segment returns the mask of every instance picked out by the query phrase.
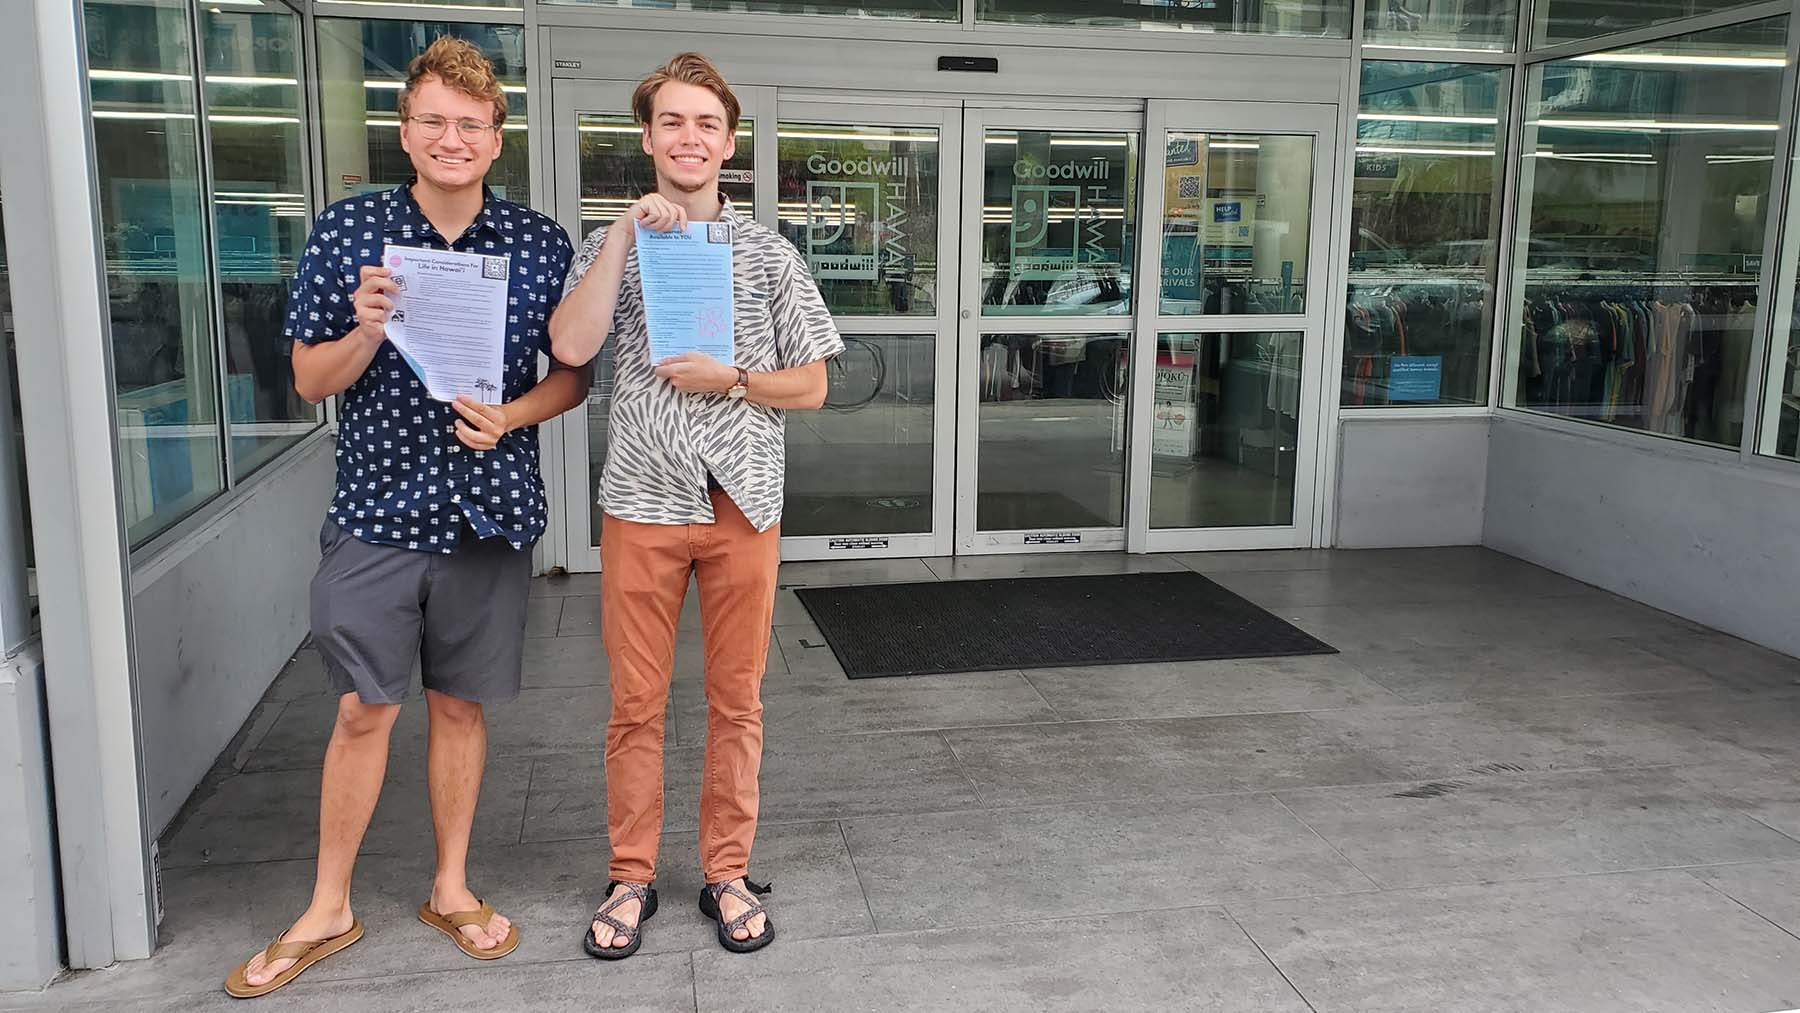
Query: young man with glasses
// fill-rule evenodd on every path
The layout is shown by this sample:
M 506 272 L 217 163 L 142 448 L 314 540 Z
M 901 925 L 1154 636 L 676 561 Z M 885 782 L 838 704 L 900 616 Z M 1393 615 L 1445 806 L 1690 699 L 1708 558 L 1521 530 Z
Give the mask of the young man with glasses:
M 441 37 L 413 62 L 399 99 L 400 139 L 417 175 L 411 184 L 338 202 L 320 215 L 292 285 L 287 323 L 297 391 L 311 403 L 342 393 L 337 488 L 321 536 L 322 559 L 311 590 L 313 640 L 339 697 L 335 726 L 323 765 L 316 879 L 310 906 L 287 931 L 229 975 L 226 991 L 241 998 L 267 994 L 362 936 L 350 904 L 351 871 L 384 780 L 391 732 L 419 661 L 429 718 L 428 787 L 436 841 L 436 879 L 417 916 L 477 960 L 501 958 L 518 946 L 519 930 L 469 890 L 464 869 L 487 749 L 483 705 L 513 700 L 519 693 L 532 546 L 546 528 L 546 500 L 539 469 L 537 425 L 585 402 L 592 371 L 551 360 L 548 375 L 538 379 L 538 357 L 551 351 L 546 328 L 574 252 L 563 230 L 548 217 L 495 197 L 482 182 L 501 151 L 506 100 L 489 61 L 466 42 Z M 481 254 L 504 263 L 509 280 L 501 403 L 487 404 L 465 395 L 451 404 L 435 400 L 383 331 L 400 287 L 381 262 L 388 244 Z
M 588 954 L 604 959 L 627 958 L 640 947 L 640 925 L 656 911 L 655 875 L 663 812 L 664 710 L 670 687 L 678 621 L 691 573 L 701 594 L 708 724 L 700 818 L 701 910 L 716 921 L 719 944 L 734 953 L 756 950 L 773 940 L 774 928 L 746 873 L 757 822 L 763 734 L 761 695 L 776 587 L 784 474 L 783 411 L 820 408 L 827 391 L 826 361 L 844 349 L 830 314 L 794 245 L 724 200 L 719 190 L 720 167 L 733 156 L 741 106 L 715 67 L 697 54 L 682 54 L 640 84 L 632 101 L 645 153 L 653 159 L 658 188 L 587 239 L 570 277 L 569 293 L 551 323 L 553 349 L 566 362 L 588 362 L 611 334 L 615 358 L 606 465 L 602 481 L 602 631 L 609 660 L 612 706 L 605 756 L 611 883 L 583 941 Z M 668 230 L 703 221 L 730 237 L 735 355 L 729 364 L 694 352 L 652 362 L 634 227 Z

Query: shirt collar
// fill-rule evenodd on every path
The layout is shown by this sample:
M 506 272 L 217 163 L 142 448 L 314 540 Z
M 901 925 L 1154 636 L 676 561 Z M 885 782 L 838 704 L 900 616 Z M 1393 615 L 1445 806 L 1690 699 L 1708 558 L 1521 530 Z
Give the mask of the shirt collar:
M 383 231 L 389 234 L 402 233 L 410 229 L 413 234 L 438 234 L 412 196 L 411 187 L 417 182 L 414 178 L 388 192 L 387 215 Z M 483 184 L 483 206 L 470 227 L 474 230 L 487 230 L 496 238 L 506 242 L 511 242 L 511 236 L 501 227 L 495 212 L 496 197 L 488 186 Z M 460 237 L 446 237 L 447 244 L 453 242 Z
M 739 211 L 734 203 L 721 192 L 718 197 L 721 205 L 720 221 L 728 224 L 732 227 L 734 234 L 740 229 L 752 221 L 750 217 Z

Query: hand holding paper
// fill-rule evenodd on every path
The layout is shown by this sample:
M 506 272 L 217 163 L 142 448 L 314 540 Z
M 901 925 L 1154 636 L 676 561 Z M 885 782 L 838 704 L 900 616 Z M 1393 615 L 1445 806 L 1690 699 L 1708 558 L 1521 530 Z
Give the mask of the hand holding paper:
M 634 223 L 639 268 L 652 361 L 660 363 L 696 351 L 724 363 L 734 359 L 732 251 L 729 224 L 715 223 L 689 223 L 683 228 L 660 231 Z
M 449 402 L 464 394 L 486 403 L 499 402 L 504 382 L 504 346 L 510 259 L 505 257 L 389 245 L 382 260 L 391 277 L 393 307 L 384 327 L 387 336 L 422 380 L 433 399 Z

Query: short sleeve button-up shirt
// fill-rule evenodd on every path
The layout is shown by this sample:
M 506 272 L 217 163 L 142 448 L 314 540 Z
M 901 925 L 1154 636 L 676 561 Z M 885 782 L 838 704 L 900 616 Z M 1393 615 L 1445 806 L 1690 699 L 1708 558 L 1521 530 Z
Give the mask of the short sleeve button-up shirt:
M 544 534 L 547 517 L 536 426 L 509 431 L 492 451 L 469 450 L 455 435 L 456 410 L 434 398 L 391 343 L 383 342 L 364 374 L 344 392 L 337 452 L 337 486 L 327 515 L 355 537 L 369 543 L 440 553 L 454 551 L 466 525 L 478 538 L 503 537 L 516 549 L 526 549 Z M 482 211 L 463 234 L 448 242 L 427 220 L 405 185 L 386 192 L 348 198 L 331 205 L 317 220 L 290 290 L 285 336 L 310 345 L 342 338 L 356 327 L 351 298 L 360 284 L 361 267 L 378 265 L 386 243 L 508 257 L 510 276 L 502 400 L 512 401 L 534 388 L 538 378 L 537 354 L 550 352 L 547 323 L 560 298 L 573 251 L 564 230 L 547 216 L 486 193 Z
M 607 429 L 607 453 L 598 502 L 606 513 L 632 522 L 675 525 L 715 522 L 707 481 L 709 473 L 760 532 L 776 526 L 781 518 L 785 472 L 784 412 L 723 394 L 682 393 L 654 373 L 635 246 L 630 252 L 613 320 L 614 384 Z M 719 221 L 731 229 L 734 290 L 734 364 L 755 373 L 797 367 L 838 355 L 844 347 L 830 313 L 796 248 L 789 241 L 725 203 Z M 597 258 L 607 237 L 605 226 L 589 234 L 569 276 L 568 289 L 573 289 Z

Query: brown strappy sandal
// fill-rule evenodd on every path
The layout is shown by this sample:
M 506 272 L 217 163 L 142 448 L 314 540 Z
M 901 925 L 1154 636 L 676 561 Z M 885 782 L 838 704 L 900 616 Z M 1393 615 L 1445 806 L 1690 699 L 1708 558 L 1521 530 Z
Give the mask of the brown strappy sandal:
M 225 983 L 225 991 L 234 998 L 254 998 L 266 995 L 288 984 L 311 966 L 353 944 L 363 936 L 364 929 L 360 920 L 354 920 L 350 929 L 341 935 L 324 940 L 283 942 L 278 936 L 263 952 L 266 963 L 290 958 L 296 962 L 263 985 L 250 985 L 247 980 L 248 960 L 238 966 L 228 977 Z
M 604 960 L 619 960 L 634 955 L 642 945 L 642 924 L 655 914 L 658 908 L 658 893 L 651 885 L 608 881 L 606 892 L 607 900 L 597 909 L 592 919 L 610 928 L 614 934 L 627 936 L 627 945 L 616 947 L 603 947 L 599 945 L 591 923 L 586 928 L 583 941 L 584 950 L 591 956 Z M 611 914 L 618 908 L 633 899 L 639 900 L 640 907 L 636 925 L 628 926 Z M 624 886 L 626 892 L 612 898 L 614 888 Z
M 757 898 L 772 892 L 772 885 L 759 884 L 745 876 L 744 882 L 749 892 L 739 889 L 731 881 L 705 884 L 700 894 L 699 905 L 701 912 L 716 922 L 718 941 L 723 948 L 733 953 L 748 953 L 762 949 L 774 940 L 775 929 L 765 904 Z M 748 905 L 748 909 L 728 922 L 722 919 L 720 901 L 721 893 L 729 893 Z M 743 940 L 736 939 L 732 934 L 747 927 L 749 921 L 759 914 L 765 917 L 763 932 Z
M 420 921 L 448 935 L 464 953 L 476 959 L 485 960 L 499 959 L 513 952 L 519 944 L 521 937 L 518 925 L 510 925 L 507 937 L 491 949 L 482 949 L 460 931 L 461 927 L 474 925 L 486 928 L 497 912 L 484 900 L 477 910 L 440 915 L 431 910 L 429 900 L 419 908 L 418 916 Z

